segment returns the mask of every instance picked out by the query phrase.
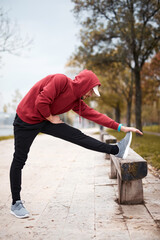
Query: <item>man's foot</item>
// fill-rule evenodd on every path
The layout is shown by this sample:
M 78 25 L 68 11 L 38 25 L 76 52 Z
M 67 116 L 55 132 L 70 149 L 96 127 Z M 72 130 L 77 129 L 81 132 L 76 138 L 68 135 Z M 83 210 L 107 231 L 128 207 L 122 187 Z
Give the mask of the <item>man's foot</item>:
M 17 200 L 15 204 L 11 206 L 11 211 L 9 212 L 18 218 L 25 218 L 29 217 L 29 213 L 25 208 L 23 205 L 23 202 L 21 200 Z
M 119 151 L 117 155 L 115 155 L 116 157 L 126 159 L 126 158 L 128 154 L 129 147 L 131 143 L 132 137 L 132 132 L 127 132 L 126 136 L 119 142 L 118 141 L 117 145 L 119 149 Z

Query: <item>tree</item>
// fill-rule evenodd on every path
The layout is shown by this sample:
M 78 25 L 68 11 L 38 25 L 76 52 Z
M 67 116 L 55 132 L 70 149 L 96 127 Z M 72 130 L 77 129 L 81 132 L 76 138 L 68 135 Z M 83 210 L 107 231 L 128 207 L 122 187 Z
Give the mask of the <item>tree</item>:
M 124 113 L 124 99 L 126 102 L 127 108 L 126 112 L 127 126 L 131 126 L 131 114 L 132 100 L 134 83 L 134 79 L 132 71 L 129 68 L 125 67 L 120 63 L 113 63 L 109 64 L 106 68 L 105 64 L 101 63 L 102 64 L 94 66 L 94 63 L 90 57 L 87 58 L 87 62 L 83 64 L 83 67 L 82 67 L 82 63 L 83 59 L 79 59 L 79 55 L 73 55 L 67 63 L 67 67 L 73 67 L 77 66 L 84 68 L 87 68 L 91 70 L 96 73 L 96 74 L 101 81 L 102 85 L 101 92 L 101 98 L 97 100 L 100 106 L 100 107 L 97 108 L 101 111 L 105 111 L 103 112 L 108 113 L 106 106 L 108 106 L 115 110 L 115 118 L 117 122 L 120 122 L 120 120 L 122 109 Z
M 22 95 L 18 89 L 16 89 L 14 95 L 12 95 L 12 101 L 11 106 L 14 111 L 16 110 L 18 104 L 21 100 L 22 99 Z
M 6 113 L 8 112 L 8 107 L 5 103 L 3 107 L 3 112 Z
M 132 103 L 133 87 L 133 75 L 129 68 L 124 68 L 123 64 L 117 63 L 112 63 L 106 70 L 104 67 L 102 72 L 100 68 L 99 71 L 95 70 L 96 74 L 100 76 L 102 85 L 101 95 L 102 101 L 106 104 L 115 108 L 116 117 L 116 121 L 120 122 L 120 112 L 123 110 L 124 113 L 124 105 L 128 106 L 127 107 L 126 113 L 127 125 L 128 126 L 130 126 L 131 112 Z
M 148 62 L 145 63 L 143 67 L 141 72 L 142 86 L 142 101 L 144 106 L 145 114 L 143 111 L 143 115 L 145 115 L 146 119 L 143 119 L 147 122 L 146 123 L 154 123 L 159 121 L 158 118 L 158 114 L 160 114 L 160 107 L 159 103 L 160 93 L 160 52 L 159 52 Z M 147 118 L 148 115 L 148 120 Z
M 142 99 L 144 104 L 153 104 L 153 101 L 156 101 L 158 97 L 158 93 L 160 85 L 160 52 L 159 52 L 152 58 L 150 62 L 146 62 L 143 67 L 141 72 L 142 86 L 142 94 L 143 98 Z
M 8 53 L 16 55 L 20 55 L 21 50 L 25 48 L 30 46 L 33 41 L 33 40 L 28 37 L 22 38 L 21 39 L 20 32 L 17 25 L 13 23 L 12 23 L 7 14 L 1 7 L 0 9 L 0 58 L 2 58 L 2 54 L 7 52 Z
M 99 71 L 93 71 L 96 73 L 100 80 L 102 84 L 102 88 L 100 89 L 101 93 L 101 98 L 98 98 L 97 100 L 99 104 L 97 105 L 100 106 L 101 111 L 103 110 L 108 116 L 107 106 L 112 107 L 110 108 L 114 109 L 115 115 L 115 120 L 118 122 L 120 122 L 121 116 L 121 112 L 123 108 L 124 104 L 123 98 L 121 96 L 121 89 L 116 87 L 118 86 L 116 84 L 119 79 L 118 80 L 118 76 L 115 77 L 116 73 L 111 70 L 114 70 L 110 68 L 110 71 L 105 71 L 102 73 Z
M 86 63 L 88 58 L 92 58 L 92 62 L 96 65 L 106 64 L 107 65 L 111 62 L 119 62 L 129 67 L 134 75 L 135 87 L 135 105 L 136 127 L 142 130 L 141 111 L 142 102 L 141 83 L 141 77 L 140 73 L 143 66 L 146 61 L 153 53 L 159 49 L 160 45 L 160 4 L 159 0 L 115 0 L 71 0 L 75 5 L 73 10 L 76 17 L 82 17 L 78 18 L 83 27 L 80 33 L 80 37 L 82 45 L 80 46 L 74 56 L 78 61 Z M 86 11 L 87 15 L 80 15 Z
M 22 95 L 18 89 L 17 88 L 12 96 L 12 100 L 11 103 L 5 104 L 3 107 L 3 111 L 4 113 L 12 111 L 14 111 L 15 113 L 17 106 L 21 100 L 23 96 Z

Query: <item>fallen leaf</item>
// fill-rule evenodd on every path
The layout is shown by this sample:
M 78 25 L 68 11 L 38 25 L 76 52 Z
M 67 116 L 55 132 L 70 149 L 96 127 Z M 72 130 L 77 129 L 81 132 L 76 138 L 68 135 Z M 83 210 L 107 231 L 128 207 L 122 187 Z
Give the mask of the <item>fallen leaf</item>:
M 28 221 L 34 220 L 36 219 L 32 218 L 30 219 L 29 217 Z
M 27 226 L 24 228 L 33 228 L 35 226 Z

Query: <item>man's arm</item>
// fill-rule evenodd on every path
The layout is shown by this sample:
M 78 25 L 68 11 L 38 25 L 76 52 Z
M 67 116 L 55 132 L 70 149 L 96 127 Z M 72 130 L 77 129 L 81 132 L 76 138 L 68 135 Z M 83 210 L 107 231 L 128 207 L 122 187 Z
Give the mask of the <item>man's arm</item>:
M 117 130 L 119 125 L 120 124 L 114 121 L 114 120 L 103 114 L 89 107 L 85 102 L 81 100 L 81 104 L 79 104 L 78 100 L 77 102 L 73 108 L 72 110 L 76 112 L 78 114 L 85 118 L 94 122 L 100 125 Z M 80 108 L 81 106 L 81 110 Z
M 42 90 L 37 97 L 36 101 L 35 102 L 35 106 L 40 113 L 44 118 L 50 118 L 51 120 L 50 114 L 51 116 L 50 105 L 53 104 L 54 100 L 64 89 L 65 88 L 68 81 L 65 75 L 60 74 L 56 74 L 58 75 L 53 76 L 48 83 L 44 86 Z
M 127 132 L 131 131 L 132 132 L 139 133 L 137 134 L 143 135 L 143 133 L 139 130 L 133 127 L 129 127 L 121 126 L 123 125 L 116 122 L 112 119 L 103 114 L 102 114 L 95 110 L 91 108 L 83 101 L 81 101 L 81 113 L 80 115 L 85 118 L 101 125 L 106 127 L 111 128 L 115 130 L 121 131 L 126 133 Z M 77 102 L 78 103 L 74 106 L 73 111 L 74 111 L 79 114 L 79 103 Z

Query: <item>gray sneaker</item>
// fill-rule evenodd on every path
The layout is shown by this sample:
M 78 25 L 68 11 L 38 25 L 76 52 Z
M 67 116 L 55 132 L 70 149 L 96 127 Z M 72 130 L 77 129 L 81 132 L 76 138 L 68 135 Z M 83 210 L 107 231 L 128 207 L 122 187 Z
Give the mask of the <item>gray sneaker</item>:
M 126 158 L 128 154 L 129 147 L 131 143 L 132 137 L 132 132 L 127 132 L 126 136 L 119 142 L 118 141 L 117 145 L 119 149 L 119 153 L 116 155 L 115 155 L 116 157 L 126 159 Z
M 20 201 L 22 200 L 17 200 L 15 204 L 13 205 L 11 205 L 11 209 L 10 213 L 17 217 L 18 218 L 25 218 L 29 217 L 29 213 L 25 208 L 23 205 L 24 202 Z

